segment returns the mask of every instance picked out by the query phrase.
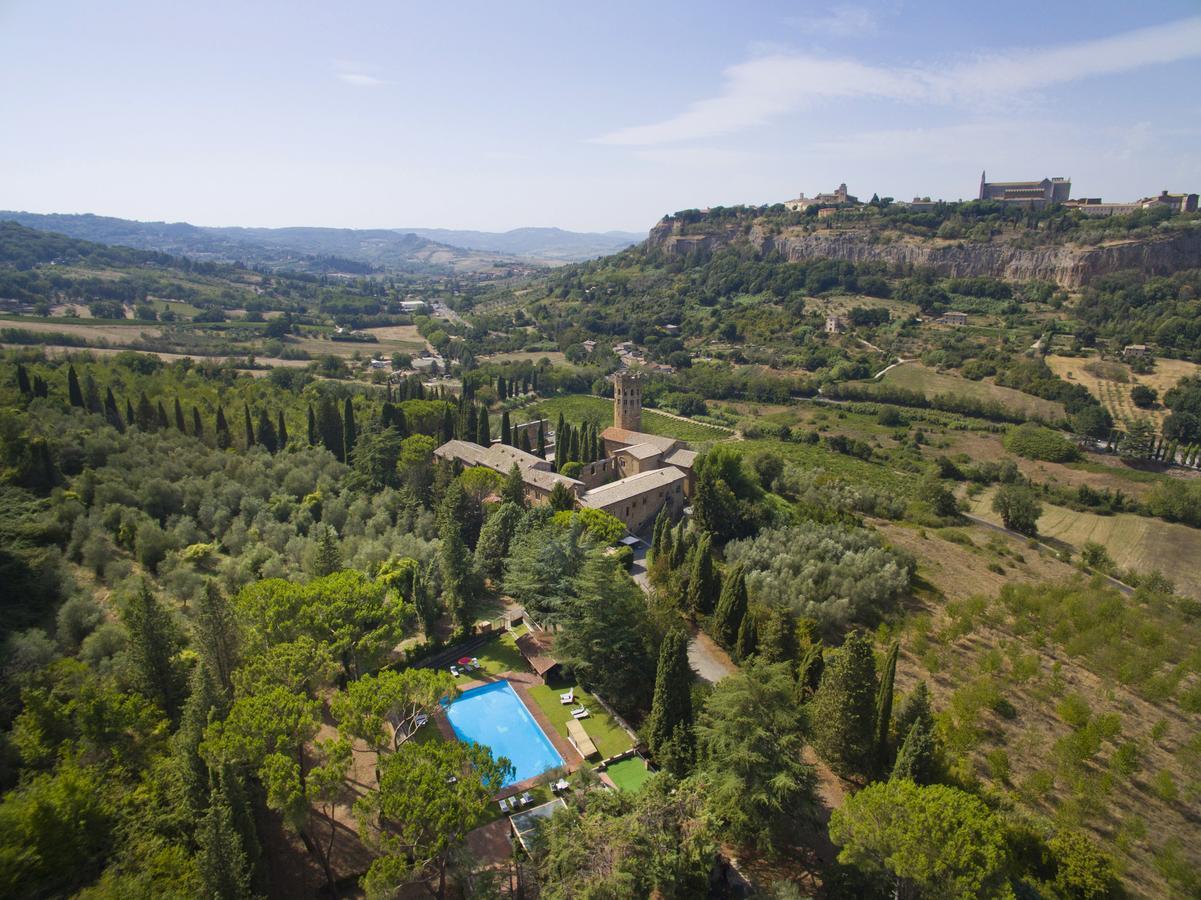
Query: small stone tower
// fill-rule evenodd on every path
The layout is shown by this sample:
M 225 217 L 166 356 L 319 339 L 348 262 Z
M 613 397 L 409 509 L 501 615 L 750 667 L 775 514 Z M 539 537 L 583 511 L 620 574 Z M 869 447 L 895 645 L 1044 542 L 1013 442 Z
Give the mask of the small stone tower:
M 641 395 L 642 389 L 642 374 L 622 371 L 614 374 L 613 378 L 614 388 L 614 412 L 613 417 L 615 427 L 631 431 L 640 431 L 642 403 Z

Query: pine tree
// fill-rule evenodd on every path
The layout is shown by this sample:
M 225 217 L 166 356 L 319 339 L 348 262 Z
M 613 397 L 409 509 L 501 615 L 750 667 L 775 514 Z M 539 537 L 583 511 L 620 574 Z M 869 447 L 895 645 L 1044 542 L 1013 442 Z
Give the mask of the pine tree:
M 282 409 L 277 412 L 277 421 L 276 436 L 278 448 L 282 450 L 287 444 L 288 438 L 284 416 Z
M 688 659 L 688 633 L 677 625 L 667 633 L 660 647 L 652 706 L 647 726 L 647 744 L 652 753 L 657 754 L 677 735 L 681 726 L 690 732 L 693 721 L 691 690 L 693 675 Z M 681 761 L 677 749 L 674 761 L 678 765 Z M 678 776 L 683 776 L 687 772 L 672 772 Z
M 505 445 L 513 445 L 509 411 L 506 410 L 502 412 L 501 425 L 501 442 Z
M 84 401 L 82 392 L 77 374 L 72 363 L 68 368 L 67 378 L 68 384 L 68 395 L 70 405 L 77 407 L 84 407 Z
M 715 613 L 714 624 L 715 637 L 727 648 L 734 646 L 737 639 L 739 629 L 746 614 L 748 606 L 748 600 L 744 569 L 741 564 L 736 564 L 732 571 L 725 578 Z
M 215 421 L 215 438 L 217 447 L 223 450 L 227 449 L 232 445 L 227 422 L 222 408 L 219 404 L 217 411 Z
M 833 769 L 841 774 L 866 773 L 873 769 L 874 757 L 877 682 L 874 656 L 869 638 L 856 630 L 847 637 L 842 647 L 827 664 L 819 687 L 810 704 L 814 746 Z
M 178 395 L 174 400 L 174 416 L 176 429 L 181 433 L 186 434 L 186 421 Z
M 688 585 L 688 595 L 687 600 L 689 608 L 695 612 L 705 616 L 712 613 L 720 591 L 719 577 L 712 561 L 711 537 L 706 533 L 701 538 L 692 554 L 692 564 Z
M 196 837 L 199 847 L 196 857 L 196 865 L 206 896 L 226 900 L 250 900 L 254 895 L 251 886 L 251 870 L 231 806 L 220 784 L 214 784 L 210 795 L 209 806 L 200 822 Z
M 754 611 L 749 611 L 743 618 L 738 630 L 738 634 L 733 651 L 734 658 L 741 663 L 746 661 L 758 651 L 759 639 L 758 618 Z
M 510 468 L 501 494 L 502 502 L 509 502 L 523 508 L 525 507 L 525 487 L 522 472 L 515 461 Z
M 129 637 L 129 648 L 143 693 L 158 704 L 173 719 L 183 699 L 184 684 L 175 657 L 183 647 L 183 639 L 169 612 L 151 593 L 144 580 L 139 590 L 121 610 L 121 618 Z
M 548 497 L 548 506 L 555 512 L 572 510 L 575 506 L 575 494 L 568 488 L 564 482 L 557 481 L 554 485 Z
M 244 418 L 245 440 L 245 447 L 248 450 L 256 444 L 253 426 L 248 404 L 244 404 Z
M 307 438 L 309 446 L 315 446 L 318 442 L 318 437 L 316 421 L 313 408 L 310 402 L 307 408 Z
M 894 642 L 890 648 L 881 673 L 876 703 L 875 756 L 877 773 L 882 773 L 888 770 L 890 759 L 889 736 L 892 720 L 893 695 L 896 669 L 899 652 L 899 642 Z
M 16 376 L 18 388 L 21 393 L 28 397 L 33 396 L 33 391 L 28 374 L 23 364 L 18 363 L 16 369 Z
M 317 547 L 313 562 L 313 573 L 318 577 L 323 577 L 342 570 L 343 562 L 336 532 L 327 524 L 322 530 L 318 540 Z
M 258 415 L 258 441 L 267 451 L 273 455 L 277 452 L 278 448 L 277 435 L 276 437 L 274 426 L 268 413 L 265 408 L 260 408 Z
M 538 424 L 537 445 L 536 453 L 541 458 L 545 459 L 547 450 L 546 446 L 545 421 L 540 419 Z

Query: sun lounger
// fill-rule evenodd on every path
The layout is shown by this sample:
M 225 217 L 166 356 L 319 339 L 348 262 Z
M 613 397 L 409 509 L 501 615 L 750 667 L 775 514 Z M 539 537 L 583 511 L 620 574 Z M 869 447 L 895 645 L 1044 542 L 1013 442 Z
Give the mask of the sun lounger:
M 502 812 L 507 813 L 510 808 L 508 799 L 501 799 L 498 804 Z
M 571 705 L 574 701 L 574 688 L 573 688 L 567 692 L 560 695 L 560 702 L 564 705 Z
M 571 711 L 571 715 L 577 720 L 587 718 L 589 714 L 588 708 L 580 707 Z
M 415 725 L 419 728 L 423 726 L 428 723 L 429 716 L 425 714 L 419 714 L 415 720 Z
M 534 799 L 532 795 L 528 790 L 521 795 L 520 799 L 522 806 L 528 805 L 533 803 Z
M 561 778 L 552 785 L 552 790 L 556 793 L 568 790 L 570 786 L 566 779 Z
M 450 674 L 455 677 L 458 677 L 460 673 L 458 668 L 453 665 L 449 667 Z

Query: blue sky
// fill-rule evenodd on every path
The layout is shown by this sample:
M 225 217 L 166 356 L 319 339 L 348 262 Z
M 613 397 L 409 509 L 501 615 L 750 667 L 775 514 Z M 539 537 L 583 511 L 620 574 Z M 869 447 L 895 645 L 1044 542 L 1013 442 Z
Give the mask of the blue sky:
M 1161 190 L 1201 189 L 1201 1 L 1181 2 L 801 2 L 411 3 L 394 1 L 325 3 L 0 0 L 0 208 L 102 214 L 213 225 L 440 226 L 499 230 L 526 225 L 553 225 L 580 230 L 644 230 L 665 213 L 694 206 L 770 202 L 831 189 L 843 180 L 858 195 L 971 197 L 983 168 L 998 180 L 1070 175 L 1075 195 L 1125 200 Z

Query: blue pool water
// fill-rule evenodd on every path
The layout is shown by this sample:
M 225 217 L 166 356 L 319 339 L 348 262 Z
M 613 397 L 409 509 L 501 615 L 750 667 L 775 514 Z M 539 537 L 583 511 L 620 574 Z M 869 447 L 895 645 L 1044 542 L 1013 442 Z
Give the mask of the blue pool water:
M 447 716 L 459 740 L 489 746 L 494 757 L 506 756 L 515 767 L 515 773 L 505 784 L 511 784 L 535 777 L 550 769 L 564 765 L 564 761 L 507 680 L 502 680 L 463 692 L 447 708 Z

